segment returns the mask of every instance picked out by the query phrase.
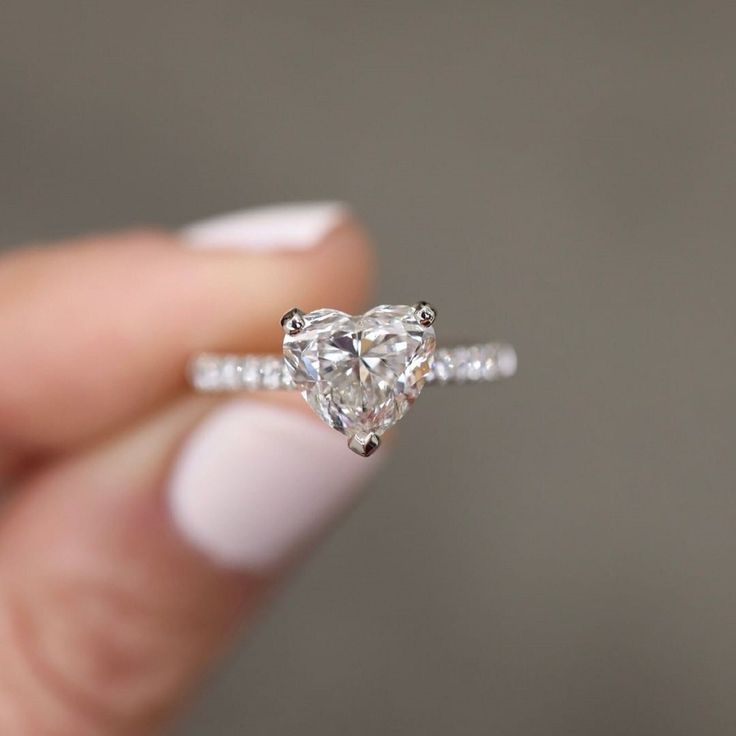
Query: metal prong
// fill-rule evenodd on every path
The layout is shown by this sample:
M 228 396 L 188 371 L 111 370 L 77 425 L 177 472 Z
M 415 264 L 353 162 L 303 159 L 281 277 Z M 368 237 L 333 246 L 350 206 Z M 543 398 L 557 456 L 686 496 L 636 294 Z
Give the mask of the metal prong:
M 348 446 L 350 450 L 363 457 L 368 457 L 376 451 L 380 445 L 380 438 L 376 433 L 370 432 L 357 432 L 348 438 Z
M 281 325 L 285 333 L 289 335 L 294 335 L 303 330 L 306 325 L 304 314 L 299 308 L 294 307 L 283 315 L 281 319 Z
M 435 321 L 437 313 L 435 308 L 427 302 L 419 302 L 414 305 L 415 315 L 417 320 L 422 326 L 427 327 L 431 326 Z

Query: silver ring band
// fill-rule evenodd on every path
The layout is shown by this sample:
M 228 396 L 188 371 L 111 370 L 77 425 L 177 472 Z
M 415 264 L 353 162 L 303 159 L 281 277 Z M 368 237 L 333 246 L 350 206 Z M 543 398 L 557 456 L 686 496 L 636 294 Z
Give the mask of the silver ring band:
M 189 367 L 190 382 L 195 389 L 201 392 L 221 392 L 277 390 L 297 390 L 287 371 L 283 356 L 273 355 L 237 355 L 204 353 L 194 358 Z M 515 350 L 510 344 L 494 342 L 436 350 L 431 370 L 426 379 L 427 384 L 439 385 L 494 381 L 515 375 L 517 361 Z

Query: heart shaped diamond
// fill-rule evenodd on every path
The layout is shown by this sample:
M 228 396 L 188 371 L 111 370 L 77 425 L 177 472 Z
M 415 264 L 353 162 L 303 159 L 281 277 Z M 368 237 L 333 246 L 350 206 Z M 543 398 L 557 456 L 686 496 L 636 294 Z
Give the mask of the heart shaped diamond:
M 293 310 L 285 316 L 285 335 L 283 347 L 286 366 L 292 381 L 318 416 L 330 426 L 350 437 L 349 446 L 360 454 L 369 454 L 377 445 L 380 435 L 404 416 L 421 391 L 432 366 L 435 347 L 435 335 L 431 323 L 435 315 L 428 305 L 421 304 L 414 306 L 381 305 L 359 316 L 351 316 L 338 310 L 322 309 L 305 314 Z

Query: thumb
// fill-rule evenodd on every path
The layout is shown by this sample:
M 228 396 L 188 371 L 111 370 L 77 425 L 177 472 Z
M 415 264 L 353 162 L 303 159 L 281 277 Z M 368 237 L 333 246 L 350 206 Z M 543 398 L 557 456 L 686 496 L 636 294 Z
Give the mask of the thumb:
M 375 458 L 361 458 L 346 450 L 343 438 L 300 408 L 281 403 L 239 399 L 212 407 L 210 399 L 190 397 L 110 442 L 48 470 L 19 490 L 0 525 L 0 733 L 53 733 L 62 736 L 145 734 L 156 732 L 206 671 L 235 628 L 250 616 L 295 556 L 351 501 L 356 490 L 377 467 Z

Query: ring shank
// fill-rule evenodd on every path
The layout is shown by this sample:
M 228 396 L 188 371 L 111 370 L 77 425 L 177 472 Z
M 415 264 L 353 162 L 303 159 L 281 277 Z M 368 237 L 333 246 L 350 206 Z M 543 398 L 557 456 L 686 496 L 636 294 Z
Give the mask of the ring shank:
M 253 391 L 272 390 L 295 390 L 282 356 L 273 355 L 231 355 L 204 353 L 194 358 L 189 367 L 190 382 L 197 391 L 204 392 Z M 437 350 L 433 366 L 426 380 L 427 384 L 444 385 L 449 383 L 460 384 L 476 382 L 487 382 L 513 376 L 516 370 L 516 354 L 514 348 L 507 343 L 492 342 Z

